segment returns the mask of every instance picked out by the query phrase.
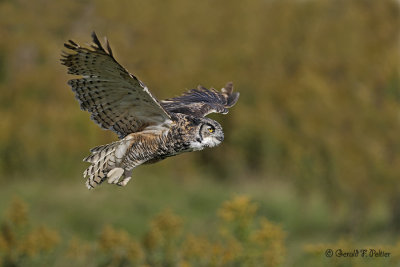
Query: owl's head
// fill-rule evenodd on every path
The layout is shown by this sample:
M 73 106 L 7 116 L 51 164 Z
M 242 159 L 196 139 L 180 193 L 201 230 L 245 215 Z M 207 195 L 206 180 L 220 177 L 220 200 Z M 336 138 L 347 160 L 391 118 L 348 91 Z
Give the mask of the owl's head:
M 200 150 L 206 147 L 213 147 L 219 145 L 224 139 L 224 134 L 221 125 L 217 122 L 211 119 L 207 118 L 202 118 L 197 128 L 196 140 L 191 143 L 191 147 L 195 150 Z

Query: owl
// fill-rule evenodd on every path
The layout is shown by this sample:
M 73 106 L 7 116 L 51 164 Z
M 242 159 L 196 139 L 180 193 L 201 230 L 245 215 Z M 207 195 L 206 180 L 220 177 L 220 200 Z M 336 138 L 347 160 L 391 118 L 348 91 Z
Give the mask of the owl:
M 154 163 L 169 157 L 186 152 L 197 151 L 209 147 L 215 147 L 223 141 L 224 135 L 221 125 L 216 121 L 204 116 L 213 113 L 228 114 L 228 109 L 236 103 L 239 97 L 239 92 L 233 92 L 233 84 L 229 83 L 219 91 L 200 86 L 196 89 L 189 90 L 180 96 L 159 101 L 152 94 L 143 82 L 129 72 L 117 62 L 107 40 L 104 48 L 93 31 L 92 35 L 93 43 L 88 47 L 83 47 L 70 40 L 63 45 L 70 51 L 62 53 L 61 63 L 68 68 L 68 73 L 82 77 L 67 81 L 80 104 L 81 109 L 91 113 L 91 119 L 102 128 L 116 132 L 120 139 L 112 143 L 99 146 L 91 149 L 91 154 L 82 160 L 91 164 L 83 173 L 88 188 L 92 189 L 106 180 L 111 184 L 126 186 L 132 176 L 133 169 L 142 164 Z

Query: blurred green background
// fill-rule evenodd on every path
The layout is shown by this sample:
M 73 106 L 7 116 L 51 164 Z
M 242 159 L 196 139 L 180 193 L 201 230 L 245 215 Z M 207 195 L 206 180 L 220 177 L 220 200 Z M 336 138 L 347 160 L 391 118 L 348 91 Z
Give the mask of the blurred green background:
M 224 201 L 243 194 L 258 204 L 257 216 L 262 216 L 279 225 L 286 232 L 285 245 L 287 249 L 284 265 L 305 264 L 303 247 L 307 244 L 334 243 L 341 238 L 360 244 L 394 245 L 398 240 L 400 228 L 400 99 L 399 2 L 394 0 L 284 1 L 265 0 L 231 1 L 140 0 L 96 1 L 2 0 L 0 5 L 0 213 L 3 219 L 14 195 L 27 202 L 32 225 L 44 224 L 58 231 L 62 238 L 61 249 L 73 235 L 89 242 L 97 239 L 104 225 L 111 225 L 139 239 L 148 228 L 151 218 L 168 208 L 185 220 L 185 231 L 205 235 L 218 231 L 218 220 L 215 214 Z M 132 180 L 126 188 L 104 185 L 90 192 L 85 188 L 82 173 L 86 166 L 81 160 L 88 154 L 90 148 L 116 140 L 116 134 L 102 130 L 89 119 L 89 114 L 81 110 L 66 82 L 71 78 L 59 61 L 64 42 L 70 39 L 82 44 L 91 42 L 90 34 L 94 29 L 101 38 L 107 35 L 117 60 L 146 84 L 157 98 L 162 99 L 177 95 L 200 84 L 219 89 L 231 80 L 241 96 L 236 106 L 226 116 L 215 114 L 210 116 L 223 124 L 226 139 L 218 148 L 184 154 L 153 165 L 141 166 L 134 171 Z M 322 252 L 314 261 L 327 260 Z M 371 263 L 381 266 L 379 259 Z

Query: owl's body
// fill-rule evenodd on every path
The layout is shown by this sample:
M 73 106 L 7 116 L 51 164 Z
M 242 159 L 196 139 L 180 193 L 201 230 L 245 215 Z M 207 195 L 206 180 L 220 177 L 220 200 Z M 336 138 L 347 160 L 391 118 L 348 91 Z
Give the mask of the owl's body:
M 204 116 L 212 112 L 227 113 L 227 109 L 235 104 L 239 96 L 239 93 L 232 93 L 233 89 L 231 82 L 220 93 L 213 89 L 209 90 L 202 87 L 190 91 L 179 97 L 158 101 L 153 97 L 145 85 L 116 62 L 107 41 L 107 51 L 103 49 L 95 34 L 93 32 L 93 50 L 81 47 L 72 41 L 64 46 L 77 52 L 73 54 L 65 54 L 61 62 L 68 67 L 69 73 L 83 76 L 83 78 L 68 81 L 83 109 L 92 113 L 91 118 L 103 128 L 112 130 L 119 134 L 120 140 L 106 145 L 96 147 L 91 150 L 91 155 L 83 160 L 92 164 L 84 171 L 84 177 L 88 178 L 86 184 L 89 189 L 94 187 L 107 179 L 109 183 L 125 186 L 131 178 L 133 168 L 142 164 L 153 163 L 181 153 L 194 151 L 218 145 L 223 141 L 224 135 L 219 123 Z

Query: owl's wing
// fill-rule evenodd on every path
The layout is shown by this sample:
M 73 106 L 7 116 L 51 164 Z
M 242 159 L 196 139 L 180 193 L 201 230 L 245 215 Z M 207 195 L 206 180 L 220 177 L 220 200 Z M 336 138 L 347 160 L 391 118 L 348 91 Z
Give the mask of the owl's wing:
M 69 53 L 63 52 L 62 64 L 68 67 L 68 73 L 83 76 L 82 78 L 70 80 L 68 83 L 72 88 L 80 104 L 81 109 L 91 112 L 91 119 L 105 129 L 109 129 L 114 131 L 122 138 L 130 133 L 140 131 L 149 126 L 162 127 L 168 127 L 171 118 L 169 114 L 152 95 L 148 89 L 141 81 L 131 74 L 116 61 L 108 42 L 106 42 L 107 50 L 103 48 L 95 33 L 92 33 L 93 43 L 89 48 L 82 47 L 71 40 L 63 45 L 74 52 Z
M 228 113 L 228 108 L 229 108 L 236 104 L 239 97 L 239 92 L 233 92 L 233 85 L 231 82 L 226 84 L 225 88 L 222 88 L 220 92 L 212 88 L 211 89 L 207 89 L 201 86 L 196 89 L 191 90 L 178 97 L 162 100 L 161 104 L 167 111 L 175 113 L 180 113 L 197 116 L 198 117 L 203 117 L 211 113 L 220 113 L 224 114 Z

